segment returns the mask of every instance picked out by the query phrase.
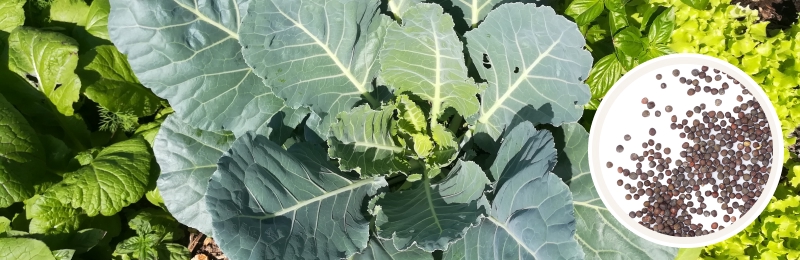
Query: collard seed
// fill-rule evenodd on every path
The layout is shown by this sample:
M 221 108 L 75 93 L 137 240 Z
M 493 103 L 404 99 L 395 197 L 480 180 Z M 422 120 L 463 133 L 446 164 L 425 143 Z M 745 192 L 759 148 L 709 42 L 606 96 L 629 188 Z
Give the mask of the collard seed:
M 631 136 L 627 134 L 624 136 L 624 140 L 626 141 L 630 141 L 631 140 Z
M 656 77 L 657 80 L 661 80 L 662 79 L 662 75 L 661 74 L 657 74 Z
M 720 99 L 716 99 L 715 101 L 715 105 L 718 106 L 720 106 L 722 104 L 722 100 Z
M 672 72 L 672 75 L 676 77 L 678 77 L 680 75 L 680 71 L 678 69 L 674 69 Z
M 643 104 L 647 104 L 648 102 L 648 98 L 644 97 L 643 99 L 642 97 L 641 103 Z
M 624 147 L 622 145 L 618 145 L 616 148 L 616 150 L 619 154 L 620 153 L 624 151 Z
M 654 128 L 650 128 L 649 133 L 651 136 L 655 136 L 656 134 L 656 130 Z
M 613 163 L 609 161 L 609 162 L 606 163 L 607 168 L 612 168 L 613 167 Z
M 642 113 L 642 117 L 649 117 L 650 115 L 650 114 L 649 110 L 644 110 Z

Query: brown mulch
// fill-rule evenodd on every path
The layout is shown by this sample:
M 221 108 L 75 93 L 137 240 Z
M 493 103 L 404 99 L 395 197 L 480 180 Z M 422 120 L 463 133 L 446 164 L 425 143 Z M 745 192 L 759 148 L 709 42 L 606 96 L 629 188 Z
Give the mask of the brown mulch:
M 228 258 L 223 254 L 221 250 L 216 244 L 212 238 L 198 232 L 191 232 L 189 238 L 189 243 L 188 248 L 192 256 L 192 260 L 228 260 Z
M 785 29 L 790 27 L 794 23 L 798 21 L 798 12 L 800 12 L 800 0 L 732 0 L 730 4 L 735 4 L 755 10 L 759 10 L 760 21 L 767 21 L 771 23 L 766 28 L 773 29 Z

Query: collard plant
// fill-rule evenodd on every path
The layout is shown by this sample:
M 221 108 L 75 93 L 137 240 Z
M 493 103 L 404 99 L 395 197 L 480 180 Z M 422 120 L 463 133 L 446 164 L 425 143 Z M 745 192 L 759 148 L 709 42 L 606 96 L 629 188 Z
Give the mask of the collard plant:
M 576 123 L 591 95 L 585 83 L 593 60 L 576 25 L 547 7 L 531 4 L 478 1 L 480 5 L 455 5 L 472 29 L 461 35 L 454 31 L 454 17 L 438 4 L 413 1 L 328 1 L 262 0 L 216 1 L 112 0 L 108 27 L 111 40 L 125 54 L 140 82 L 170 103 L 175 112 L 164 121 L 154 141 L 154 153 L 162 171 L 157 184 L 166 206 L 177 220 L 212 237 L 230 259 L 431 259 L 439 251 L 444 259 L 583 259 L 614 255 L 642 259 L 674 257 L 676 250 L 652 245 L 622 228 L 604 208 L 592 185 L 586 158 L 587 132 Z M 383 14 L 380 6 L 388 6 L 392 14 Z

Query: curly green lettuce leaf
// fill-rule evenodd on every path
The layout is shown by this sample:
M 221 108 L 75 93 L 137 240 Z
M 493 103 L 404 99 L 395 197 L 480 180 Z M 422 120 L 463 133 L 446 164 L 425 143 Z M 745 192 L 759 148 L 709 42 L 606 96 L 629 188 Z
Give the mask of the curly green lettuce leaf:
M 486 176 L 479 166 L 473 162 L 459 160 L 444 180 L 434 184 L 427 175 L 411 189 L 387 193 L 377 200 L 378 205 L 376 219 L 376 225 L 380 238 L 392 240 L 395 248 L 399 250 L 406 250 L 415 244 L 424 251 L 431 252 L 435 250 L 446 250 L 450 244 L 462 238 L 468 228 L 479 223 L 481 215 L 487 210 L 482 206 L 488 203 L 483 195 L 484 188 L 490 183 Z
M 525 137 L 525 139 L 509 139 L 501 145 L 499 152 L 520 159 L 512 161 L 498 160 L 493 163 L 493 168 L 502 170 L 499 179 L 504 181 L 496 183 L 495 195 L 487 217 L 483 218 L 480 224 L 470 229 L 465 236 L 444 253 L 444 259 L 582 259 L 584 254 L 575 238 L 576 221 L 573 215 L 572 196 L 567 186 L 554 174 L 550 172 L 555 158 L 553 138 L 549 132 L 536 130 L 531 122 L 522 122 L 507 133 L 509 137 Z M 523 146 L 516 145 L 523 141 Z
M 228 257 L 234 259 L 312 258 L 317 259 L 337 259 L 350 257 L 366 248 L 369 238 L 369 220 L 361 213 L 366 211 L 368 197 L 375 195 L 379 189 L 387 185 L 383 177 L 355 180 L 343 177 L 326 156 L 324 149 L 316 145 L 307 143 L 295 143 L 288 151 L 263 136 L 248 133 L 235 141 L 229 150 L 220 158 L 217 171 L 212 176 L 205 198 L 209 210 L 212 216 L 212 223 L 215 240 Z
M 4 151 L 0 155 L 0 208 L 5 208 L 16 202 L 25 200 L 34 195 L 35 187 L 44 176 L 48 174 L 45 167 L 46 159 L 46 152 L 36 133 L 26 120 L 4 96 L 0 94 L 0 132 L 0 151 Z
M 91 162 L 76 171 L 64 175 L 64 180 L 52 187 L 53 193 L 62 203 L 83 209 L 89 217 L 99 215 L 110 216 L 117 213 L 123 208 L 137 201 L 142 198 L 152 178 L 150 168 L 153 156 L 149 151 L 149 147 L 146 141 L 139 136 L 128 140 L 116 143 L 101 150 Z
M 272 93 L 272 89 L 263 82 L 245 62 L 239 42 L 239 25 L 249 1 L 244 0 L 230 1 L 216 1 L 212 4 L 197 4 L 193 1 L 179 0 L 153 0 L 143 1 L 111 0 L 108 28 L 110 38 L 121 53 L 125 54 L 135 75 L 142 84 L 158 96 L 167 99 L 177 114 L 193 127 L 208 131 L 227 130 L 239 135 L 252 130 L 266 135 L 274 129 L 270 119 L 283 117 L 290 128 L 297 126 L 308 111 L 304 109 L 292 109 L 285 106 L 283 101 Z
M 67 116 L 73 115 L 74 111 L 72 106 L 79 98 L 81 87 L 81 81 L 74 72 L 78 61 L 78 44 L 74 39 L 59 33 L 27 27 L 19 27 L 12 31 L 9 37 L 9 69 L 21 77 L 27 80 L 31 87 L 41 91 L 57 107 L 58 111 Z
M 417 4 L 406 11 L 402 26 L 395 24 L 389 26 L 383 49 L 380 56 L 382 69 L 380 75 L 387 84 L 401 93 L 411 93 L 429 102 L 431 106 L 428 116 L 433 124 L 443 114 L 445 109 L 452 107 L 462 116 L 469 117 L 477 112 L 479 105 L 476 95 L 479 91 L 478 87 L 467 75 L 467 68 L 464 62 L 463 53 L 463 45 L 453 29 L 454 23 L 450 15 L 444 14 L 441 6 L 434 4 Z
M 397 122 L 393 118 L 396 109 L 394 105 L 384 106 L 380 111 L 372 110 L 367 105 L 362 105 L 347 113 L 343 113 L 338 116 L 339 121 L 333 125 L 332 135 L 329 141 L 328 155 L 332 158 L 339 159 L 339 168 L 344 171 L 354 170 L 365 177 L 369 177 L 401 171 L 407 169 L 407 162 L 404 156 L 406 148 L 394 141 L 393 130 Z
M 476 125 L 477 133 L 485 133 L 496 140 L 510 123 L 518 119 L 539 123 L 547 123 L 555 125 L 577 121 L 590 97 L 589 89 L 583 82 L 588 75 L 593 58 L 588 51 L 584 50 L 585 40 L 575 24 L 558 15 L 549 7 L 538 7 L 532 4 L 511 3 L 502 5 L 490 13 L 485 21 L 476 29 L 470 31 L 465 34 L 470 56 L 482 78 L 488 81 L 488 88 L 481 93 L 482 103 Z M 519 113 L 524 109 L 533 111 L 521 118 Z
M 321 128 L 327 130 L 335 122 L 335 118 L 339 113 L 351 110 L 362 99 L 374 106 L 380 105 L 378 99 L 371 93 L 374 89 L 372 84 L 380 67 L 378 56 L 390 18 L 380 14 L 379 1 L 328 1 L 324 0 L 290 1 L 269 0 L 265 1 L 253 1 L 242 15 L 241 28 L 237 31 L 241 34 L 242 54 L 255 75 L 265 79 L 265 83 L 273 89 L 278 97 L 285 99 L 288 106 L 294 108 L 309 106 L 322 119 Z M 326 139 L 328 132 L 323 130 L 321 138 Z
M 589 168 L 588 149 L 588 139 L 589 135 L 580 124 L 572 123 L 560 126 L 553 131 L 558 151 L 558 162 L 553 170 L 569 187 L 572 192 L 577 231 L 574 238 L 579 242 L 587 259 L 607 259 L 611 258 L 638 259 L 672 259 L 676 256 L 678 249 L 662 246 L 648 241 L 631 232 L 616 220 L 600 199 L 592 180 Z
M 235 138 L 230 132 L 214 132 L 195 129 L 183 122 L 175 115 L 169 115 L 162 125 L 161 129 L 155 139 L 153 151 L 161 169 L 161 174 L 158 179 L 157 185 L 167 208 L 178 221 L 201 232 L 210 236 L 212 236 L 211 217 L 207 209 L 204 197 L 210 178 L 217 168 L 217 162 L 224 152 L 229 149 Z

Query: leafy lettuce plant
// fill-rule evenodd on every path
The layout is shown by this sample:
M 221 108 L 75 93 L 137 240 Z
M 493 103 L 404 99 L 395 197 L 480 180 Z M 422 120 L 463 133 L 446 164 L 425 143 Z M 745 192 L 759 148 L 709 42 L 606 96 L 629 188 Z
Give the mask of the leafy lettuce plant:
M 673 258 L 676 250 L 650 244 L 622 228 L 603 206 L 591 182 L 586 157 L 587 132 L 576 123 L 591 95 L 585 83 L 593 60 L 576 25 L 547 7 L 496 1 L 473 1 L 472 5 L 455 4 L 464 16 L 452 16 L 439 4 L 389 1 L 390 16 L 381 12 L 381 1 L 295 1 L 283 0 L 190 2 L 111 0 L 109 37 L 127 58 L 139 81 L 160 97 L 168 100 L 175 112 L 164 121 L 154 140 L 154 153 L 162 171 L 157 183 L 165 206 L 178 221 L 212 236 L 230 259 L 302 258 L 307 259 L 432 259 L 432 252 L 441 251 L 444 259 L 584 259 L 616 255 L 646 258 Z M 453 17 L 465 19 L 473 28 L 459 38 Z M 608 237 L 618 238 L 615 243 L 603 242 Z
M 788 147 L 796 143 L 796 138 L 789 135 L 800 125 L 800 93 L 797 87 L 800 83 L 800 45 L 796 44 L 800 36 L 800 27 L 797 23 L 785 30 L 768 30 L 766 22 L 758 23 L 758 11 L 731 4 L 725 0 L 711 0 L 699 5 L 688 5 L 694 1 L 662 0 L 651 0 L 653 4 L 672 7 L 676 9 L 675 17 L 676 27 L 671 37 L 670 48 L 677 52 L 701 53 L 719 58 L 737 66 L 752 77 L 764 90 L 772 102 L 780 119 L 786 148 L 784 150 L 786 161 L 784 165 L 786 172 L 770 204 L 757 220 L 737 235 L 723 242 L 706 247 L 702 255 L 703 259 L 797 259 L 800 255 L 800 244 L 797 239 L 796 227 L 800 221 L 796 216 L 800 207 L 798 199 L 800 180 L 797 176 L 800 169 L 797 165 L 797 154 L 789 154 Z

